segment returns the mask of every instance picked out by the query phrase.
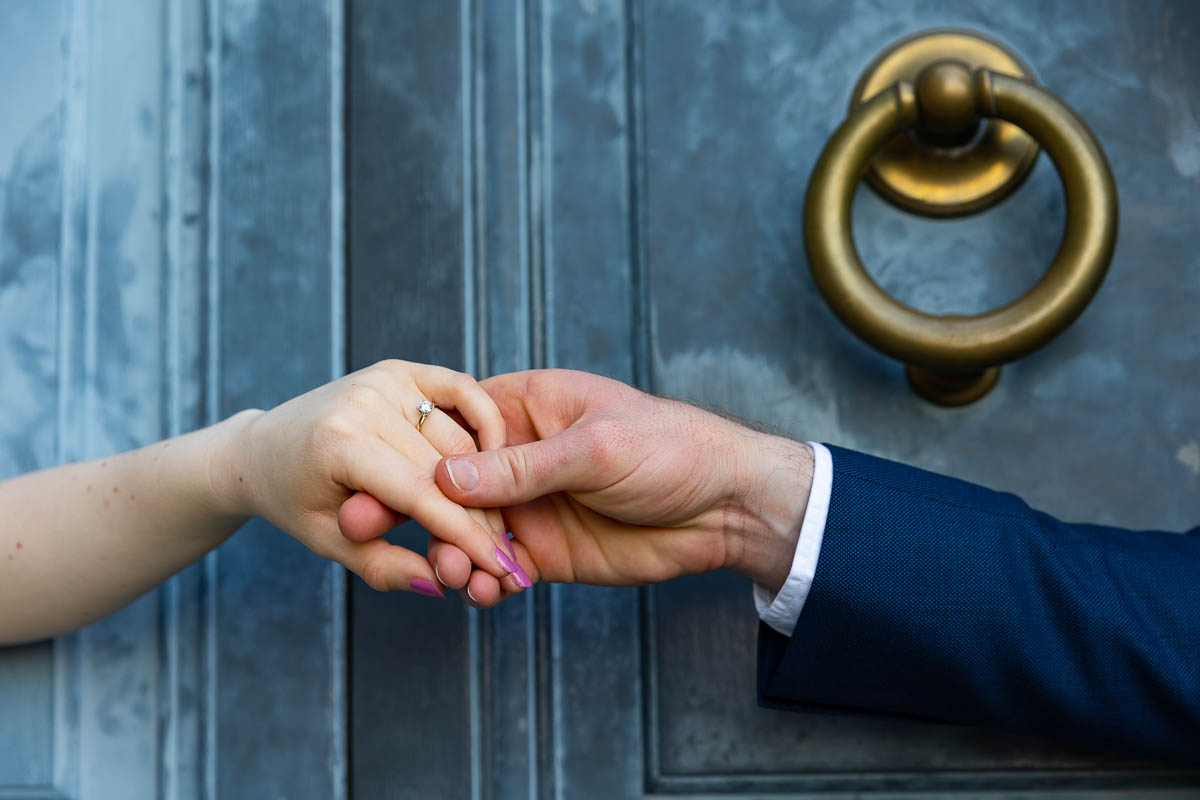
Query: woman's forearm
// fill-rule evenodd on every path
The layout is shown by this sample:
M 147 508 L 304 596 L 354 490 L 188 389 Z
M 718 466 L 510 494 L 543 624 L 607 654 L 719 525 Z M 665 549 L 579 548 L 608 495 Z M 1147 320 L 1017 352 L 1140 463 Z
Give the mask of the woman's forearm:
M 0 645 L 48 637 L 91 623 L 144 594 L 227 539 L 249 516 L 239 505 L 226 453 L 240 430 L 260 412 L 244 412 L 217 425 L 113 457 L 44 470 L 0 483 Z
M 378 590 L 410 590 L 441 598 L 441 580 L 424 556 L 381 538 L 399 520 L 410 516 L 515 593 L 526 587 L 500 557 L 507 541 L 499 514 L 463 508 L 443 497 L 432 476 L 441 456 L 474 451 L 472 436 L 445 412 L 455 410 L 489 449 L 504 445 L 504 419 L 492 399 L 471 377 L 439 367 L 389 360 L 331 382 L 267 411 L 245 411 L 215 426 L 118 456 L 47 470 L 0 483 L 0 645 L 49 637 L 91 623 L 140 596 L 224 541 L 250 516 L 262 516 L 321 556 L 339 562 Z M 343 537 L 338 518 L 347 499 L 362 491 L 378 499 L 370 520 L 357 519 L 358 540 Z M 427 401 L 439 408 L 422 412 Z

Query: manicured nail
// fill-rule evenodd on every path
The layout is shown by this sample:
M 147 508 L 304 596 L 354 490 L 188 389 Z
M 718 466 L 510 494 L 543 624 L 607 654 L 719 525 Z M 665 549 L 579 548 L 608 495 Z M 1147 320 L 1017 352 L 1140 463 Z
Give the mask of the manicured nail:
M 433 583 L 423 579 L 416 578 L 411 580 L 410 585 L 411 590 L 417 593 L 431 598 L 444 599 L 444 596 Z
M 471 592 L 469 585 L 466 588 L 466 593 L 472 602 L 478 605 L 479 601 L 475 598 Z
M 522 584 L 520 578 L 515 578 L 519 584 L 527 588 L 532 585 L 532 583 L 525 572 L 520 566 L 516 556 L 515 549 L 512 542 L 513 536 L 512 532 L 507 532 L 504 537 L 503 542 L 511 557 L 512 561 L 520 574 L 528 583 L 528 585 Z
M 527 574 L 515 559 L 511 557 L 500 548 L 498 546 L 495 550 L 495 554 L 501 565 L 511 573 L 519 586 L 523 588 L 530 588 L 533 584 Z
M 459 491 L 468 492 L 476 488 L 479 482 L 478 470 L 470 460 L 462 458 L 453 458 L 446 461 L 447 473 L 452 483 Z
M 438 581 L 445 585 L 445 582 L 440 575 L 439 567 L 436 563 L 434 567 L 435 569 L 435 574 L 438 579 Z

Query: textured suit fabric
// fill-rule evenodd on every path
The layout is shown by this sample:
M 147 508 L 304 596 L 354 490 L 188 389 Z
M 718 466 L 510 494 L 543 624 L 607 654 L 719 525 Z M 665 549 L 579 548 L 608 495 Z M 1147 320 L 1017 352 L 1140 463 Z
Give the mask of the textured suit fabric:
M 1043 734 L 1099 748 L 1200 764 L 1200 527 L 1186 535 L 1065 523 L 1032 509 L 1014 496 L 833 446 L 833 486 L 823 543 L 811 588 L 791 638 L 760 625 L 758 685 L 761 705 L 810 711 L 814 707 L 875 712 Z

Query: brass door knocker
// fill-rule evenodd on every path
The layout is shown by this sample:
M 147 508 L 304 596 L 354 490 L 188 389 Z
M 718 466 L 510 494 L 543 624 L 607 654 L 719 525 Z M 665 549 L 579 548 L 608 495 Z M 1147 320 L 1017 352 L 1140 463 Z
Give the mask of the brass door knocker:
M 1040 348 L 1070 325 L 1086 307 L 1104 279 L 1115 246 L 1118 212 L 1116 187 L 1105 155 L 1085 123 L 1054 95 L 1034 84 L 1025 66 L 1000 44 L 972 32 L 943 30 L 922 34 L 894 45 L 870 67 L 856 89 L 854 106 L 820 153 L 808 187 L 804 215 L 805 246 L 816 283 L 838 317 L 860 338 L 882 352 L 906 363 L 910 383 L 922 397 L 943 405 L 963 405 L 981 398 L 996 384 L 1000 366 Z M 977 315 L 930 315 L 902 304 L 881 289 L 864 268 L 853 241 L 850 222 L 853 196 L 863 175 L 885 197 L 906 209 L 933 216 L 972 214 L 999 201 L 1019 185 L 1035 161 L 1039 144 L 1053 160 L 1062 181 L 1066 203 L 1065 233 L 1049 269 L 1024 296 L 1000 308 Z

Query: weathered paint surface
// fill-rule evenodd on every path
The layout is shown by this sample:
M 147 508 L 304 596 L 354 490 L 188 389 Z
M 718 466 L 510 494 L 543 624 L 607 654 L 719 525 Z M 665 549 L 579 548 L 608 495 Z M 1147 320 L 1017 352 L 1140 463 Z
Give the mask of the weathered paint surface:
M 1072 519 L 1180 528 L 1200 518 L 1200 328 L 1200 233 L 1200 7 L 1184 2 L 958 4 L 943 0 L 892 3 L 480 0 L 410 6 L 382 0 L 0 1 L 0 388 L 0 476 L 131 447 L 250 406 L 267 406 L 341 372 L 344 335 L 352 367 L 392 354 L 488 373 L 541 365 L 584 368 L 725 408 L 803 437 L 828 440 L 976 479 Z M 76 637 L 0 652 L 0 797 L 344 797 L 518 797 L 609 798 L 672 794 L 868 796 L 887 792 L 1082 797 L 1103 789 L 1152 796 L 1200 796 L 1199 780 L 1023 739 L 949 728 L 763 711 L 753 704 L 754 618 L 747 585 L 731 575 L 707 575 L 640 592 L 544 586 L 488 614 L 353 588 L 348 617 L 342 575 L 269 526 L 257 523 L 154 595 Z M 899 367 L 859 344 L 831 315 L 811 283 L 799 221 L 808 174 L 862 67 L 892 39 L 940 24 L 972 26 L 1010 42 L 1091 125 L 1108 152 L 1122 197 L 1121 235 L 1109 280 L 1078 324 L 1046 349 L 1008 368 L 991 397 L 965 410 L 934 409 L 909 394 Z M 895 210 L 866 190 L 855 199 L 855 240 L 876 277 L 901 299 L 932 311 L 978 311 L 1016 296 L 1035 279 L 1056 249 L 1064 211 L 1056 177 L 1045 160 L 1013 199 L 975 219 L 932 223 Z M 347 155 L 349 270 L 343 255 L 342 145 Z
M 1200 185 L 1178 140 L 1200 107 L 1200 64 L 1194 57 L 1200 10 L 1190 4 L 1055 4 L 986 4 L 763 3 L 752 13 L 733 14 L 725 4 L 647 3 L 640 36 L 645 55 L 645 233 L 651 300 L 653 389 L 710 402 L 800 436 L 854 447 L 1017 492 L 1035 506 L 1069 518 L 1142 527 L 1189 527 L 1200 515 L 1197 475 L 1177 456 L 1200 428 L 1197 227 L 1200 216 Z M 863 345 L 838 323 L 814 288 L 804 257 L 800 216 L 809 173 L 863 66 L 888 43 L 912 31 L 946 24 L 981 29 L 1009 43 L 1032 64 L 1040 81 L 1078 110 L 1104 144 L 1119 185 L 1122 217 L 1118 248 L 1107 282 L 1087 312 L 1067 333 L 1038 353 L 1006 368 L 993 395 L 968 409 L 942 410 L 923 403 L 906 388 L 901 367 Z M 1050 788 L 1078 780 L 1098 786 L 1138 778 L 1116 772 L 1118 760 L 1064 751 L 1050 744 L 941 727 L 760 712 L 737 689 L 753 676 L 753 621 L 729 608 L 750 606 L 734 581 L 713 575 L 656 590 L 657 686 L 658 786 L 819 788 Z M 1052 165 L 1044 157 L 1026 185 L 999 208 L 965 220 L 932 222 L 898 211 L 864 188 L 855 199 L 855 237 L 866 263 L 886 290 L 921 309 L 969 313 L 1001 305 L 1022 293 L 1048 266 L 1060 239 L 1064 215 L 1061 190 Z M 689 663 L 709 664 L 708 673 L 680 678 Z M 972 781 L 953 770 L 1000 771 Z
M 985 482 L 1067 517 L 1136 526 L 1184 527 L 1200 516 L 1197 458 L 1200 265 L 1195 256 L 1200 207 L 1195 161 L 1200 10 L 1189 3 L 964 4 L 948 2 L 540 2 L 468 2 L 436 21 L 459 29 L 457 85 L 441 73 L 409 86 L 415 55 L 400 45 L 360 66 L 378 101 L 350 114 L 350 148 L 416 147 L 426 172 L 459 182 L 440 196 L 399 182 L 390 201 L 352 202 L 351 285 L 369 286 L 374 298 L 351 296 L 351 360 L 364 363 L 387 348 L 431 347 L 425 325 L 481 373 L 544 365 L 589 369 L 720 406 L 803 437 L 828 440 Z M 832 317 L 811 281 L 802 247 L 801 210 L 809 173 L 862 68 L 887 43 L 921 28 L 971 26 L 1008 41 L 1094 127 L 1113 164 L 1123 200 L 1119 246 L 1107 284 L 1078 324 L 1046 349 L 1008 368 L 993 395 L 969 409 L 937 410 L 910 394 L 900 368 L 859 343 Z M 454 621 L 436 658 L 472 673 L 468 712 L 453 711 L 473 735 L 472 790 L 482 797 L 636 797 L 651 793 L 838 796 L 904 791 L 966 797 L 994 788 L 1030 796 L 1078 796 L 1123 786 L 1139 795 L 1199 796 L 1199 781 L 1033 740 L 944 727 L 763 711 L 753 701 L 755 619 L 747 585 L 731 575 L 708 575 L 636 593 L 573 587 L 544 587 L 499 610 Z M 931 311 L 975 311 L 1004 303 L 1026 290 L 1050 261 L 1061 235 L 1063 199 L 1053 168 L 1045 159 L 1011 200 L 977 218 L 935 223 L 897 211 L 866 190 L 855 199 L 855 236 L 870 270 L 897 297 Z M 446 267 L 445 251 L 463 255 L 461 295 L 424 297 L 438 320 L 358 318 L 386 296 L 401 306 Z M 354 738 L 394 752 L 412 748 L 413 734 L 383 719 L 354 716 Z M 355 780 L 396 797 L 420 797 L 420 790 L 386 782 L 376 757 L 353 765 Z M 397 645 L 355 638 L 354 663 L 395 656 Z M 382 675 L 351 685 L 357 708 L 386 691 Z M 380 163 L 352 163 L 349 184 L 378 187 Z M 377 630 L 386 612 L 372 605 L 355 611 L 355 629 Z M 368 19 L 392 4 L 360 0 L 353 5 Z M 410 211 L 400 227 L 375 224 L 400 206 Z M 429 48 L 454 47 L 446 31 L 430 32 Z M 461 105 L 449 119 L 442 104 L 452 91 Z M 393 615 L 388 631 L 421 630 Z M 391 675 L 418 675 L 420 666 L 404 665 Z
M 270 406 L 342 370 L 341 3 L 187 1 L 4 0 L 0 8 L 0 265 L 0 476 L 123 450 L 201 425 L 248 406 Z M 158 591 L 101 623 L 53 642 L 0 651 L 0 797 L 130 798 L 339 797 L 345 790 L 344 575 L 268 525 L 256 525 Z
M 61 166 L 56 146 L 60 140 L 61 58 L 58 47 L 60 9 L 53 4 L 26 3 L 9 7 L 0 39 L 0 75 L 23 73 L 25 80 L 9 94 L 13 104 L 4 103 L 5 124 L 0 127 L 0 394 L 3 412 L 0 416 L 0 478 L 54 464 L 56 439 L 55 375 L 57 342 L 56 299 L 58 248 L 61 213 Z M 54 720 L 53 647 L 47 642 L 0 653 L 0 786 L 39 786 L 53 783 Z

